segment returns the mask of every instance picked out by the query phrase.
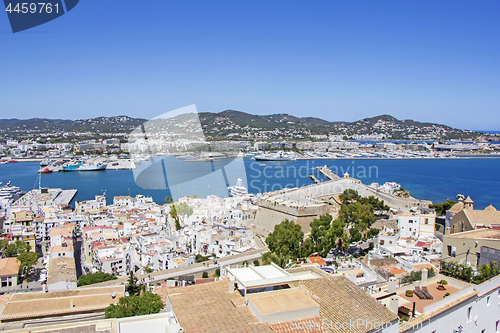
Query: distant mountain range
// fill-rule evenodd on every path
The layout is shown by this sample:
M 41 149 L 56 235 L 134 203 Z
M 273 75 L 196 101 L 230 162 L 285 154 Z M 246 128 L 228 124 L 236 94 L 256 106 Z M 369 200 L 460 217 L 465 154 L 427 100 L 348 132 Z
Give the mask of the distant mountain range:
M 212 140 L 232 139 L 241 140 L 271 140 L 278 139 L 297 140 L 320 139 L 330 135 L 356 139 L 373 136 L 388 139 L 431 140 L 470 139 L 478 139 L 484 136 L 484 133 L 453 128 L 447 125 L 422 122 L 411 120 L 399 120 L 389 115 L 382 115 L 351 122 L 338 121 L 332 122 L 313 117 L 298 117 L 286 114 L 260 115 L 254 115 L 239 111 L 228 110 L 217 113 L 203 112 L 198 114 L 207 139 Z M 42 133 L 58 135 L 64 134 L 72 136 L 76 133 L 85 133 L 95 137 L 107 132 L 107 135 L 129 133 L 136 127 L 147 120 L 125 116 L 114 116 L 75 120 L 51 119 L 36 118 L 23 120 L 17 119 L 0 119 L 0 136 L 5 137 L 32 137 Z

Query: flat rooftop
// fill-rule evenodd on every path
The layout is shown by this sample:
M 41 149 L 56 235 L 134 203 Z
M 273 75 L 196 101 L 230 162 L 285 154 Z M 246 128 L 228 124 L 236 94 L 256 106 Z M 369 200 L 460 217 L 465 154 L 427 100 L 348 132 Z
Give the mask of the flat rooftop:
M 229 272 L 243 287 L 248 288 L 269 285 L 285 284 L 291 282 L 300 280 L 299 278 L 291 274 L 285 270 L 274 264 L 261 266 L 252 266 L 240 268 L 232 268 L 228 269 Z
M 248 300 L 252 302 L 261 314 L 267 314 L 311 307 L 318 306 L 312 299 L 299 289 L 288 289 L 286 290 L 282 290 L 252 294 L 248 295 Z
M 484 228 L 486 229 L 480 229 L 469 231 L 451 234 L 452 235 L 446 235 L 446 237 L 454 238 L 467 239 L 477 239 L 496 240 L 500 240 L 500 230 L 496 229 L 488 229 Z

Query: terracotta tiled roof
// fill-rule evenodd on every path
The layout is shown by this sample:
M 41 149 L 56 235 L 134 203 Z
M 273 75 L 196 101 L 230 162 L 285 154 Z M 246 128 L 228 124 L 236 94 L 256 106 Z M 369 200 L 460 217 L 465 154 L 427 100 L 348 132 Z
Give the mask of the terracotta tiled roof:
M 16 258 L 4 258 L 0 259 L 0 276 L 8 276 L 17 275 L 19 271 L 19 267 L 20 265 L 19 260 L 18 262 Z
M 459 202 L 457 203 L 451 207 L 448 211 L 452 212 L 453 213 L 457 213 L 463 210 L 464 209 L 464 205 L 463 202 Z
M 464 212 L 470 222 L 475 226 L 478 224 L 482 224 L 486 226 L 489 226 L 493 224 L 500 224 L 500 212 L 491 209 L 487 210 L 464 210 Z
M 6 304 L 4 309 L 0 317 L 1 320 L 10 319 L 24 319 L 84 312 L 101 311 L 112 303 L 117 303 L 118 299 L 124 295 L 124 286 L 115 286 L 111 287 L 91 288 L 40 293 L 36 292 L 32 293 L 14 294 Z M 111 297 L 110 292 L 112 289 L 115 294 L 115 298 Z M 70 307 L 70 302 L 73 302 L 73 307 Z
M 267 323 L 261 323 L 247 306 L 234 307 L 232 300 L 244 298 L 238 292 L 228 293 L 228 280 L 219 281 L 178 288 L 170 288 L 166 290 L 180 324 L 186 333 L 193 332 L 274 332 Z
M 362 320 L 366 323 L 379 324 L 393 322 L 399 318 L 383 305 L 367 294 L 359 287 L 343 276 L 332 276 L 316 268 L 309 268 L 307 267 L 288 270 L 289 272 L 311 270 L 323 276 L 323 278 L 319 278 L 300 281 L 300 287 L 320 305 L 320 316 L 322 320 L 326 320 L 330 325 L 348 323 L 353 321 Z M 360 333 L 368 331 L 364 325 L 355 325 L 339 331 L 340 332 Z
M 313 317 L 295 320 L 293 322 L 289 321 L 276 323 L 271 324 L 271 328 L 278 333 L 290 333 L 301 332 L 308 333 L 325 332 L 329 332 L 329 330 L 323 329 L 321 317 L 317 316 Z

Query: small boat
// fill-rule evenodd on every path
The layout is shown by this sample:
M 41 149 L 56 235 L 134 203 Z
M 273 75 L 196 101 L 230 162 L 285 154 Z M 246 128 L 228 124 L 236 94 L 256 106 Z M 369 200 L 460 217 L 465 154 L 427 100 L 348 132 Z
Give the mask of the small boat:
M 255 156 L 251 158 L 256 161 L 289 161 L 296 160 L 296 155 L 293 153 L 288 153 L 281 151 L 279 151 L 275 153 L 263 154 Z
M 54 172 L 47 167 L 44 168 L 37 171 L 39 173 L 50 173 Z

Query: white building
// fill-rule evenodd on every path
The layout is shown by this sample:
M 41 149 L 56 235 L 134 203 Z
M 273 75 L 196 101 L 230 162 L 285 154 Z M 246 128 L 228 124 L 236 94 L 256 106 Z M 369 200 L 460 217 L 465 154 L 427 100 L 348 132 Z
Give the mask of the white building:
M 435 224 L 436 214 L 434 209 L 422 208 L 416 212 L 402 213 L 398 218 L 398 225 L 400 232 L 400 236 L 402 240 L 409 239 L 416 239 L 424 237 L 430 237 L 434 236 L 435 228 Z

